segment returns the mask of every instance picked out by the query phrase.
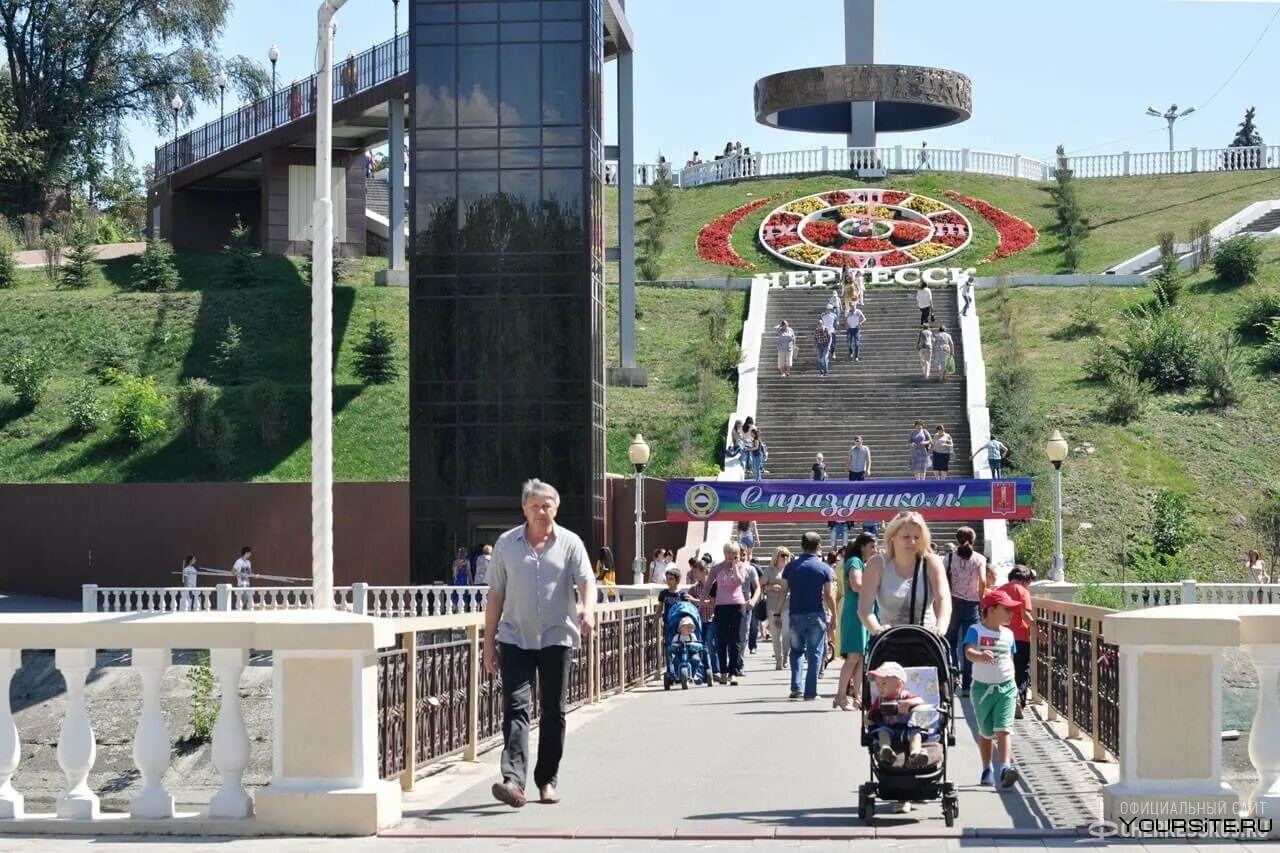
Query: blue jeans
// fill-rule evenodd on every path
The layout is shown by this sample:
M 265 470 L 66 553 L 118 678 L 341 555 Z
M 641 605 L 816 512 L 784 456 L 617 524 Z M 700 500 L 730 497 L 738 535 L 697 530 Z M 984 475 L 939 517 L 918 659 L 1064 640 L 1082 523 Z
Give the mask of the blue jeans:
M 968 311 L 972 304 L 972 301 L 967 291 L 964 294 L 964 304 L 961 312 L 961 316 L 966 316 Z
M 748 469 L 748 476 L 757 481 L 763 480 L 763 453 L 760 451 L 748 451 L 747 457 Z
M 950 660 L 953 671 L 962 669 L 962 688 L 967 689 L 972 685 L 972 663 L 964 654 L 962 644 L 970 626 L 977 624 L 980 618 L 979 602 L 960 599 L 953 596 L 951 619 L 947 632 Z
M 1002 477 L 1002 459 L 993 459 L 989 458 L 988 462 L 993 480 Z
M 861 331 L 860 327 L 847 329 L 847 339 L 850 357 L 860 358 L 860 343 Z
M 825 347 L 818 352 L 818 370 L 821 375 L 827 375 L 829 371 L 829 363 L 831 352 L 830 347 Z
M 708 651 L 710 659 L 713 674 L 718 674 L 720 670 L 717 640 L 716 623 L 713 621 L 707 621 L 704 627 L 704 645 Z
M 836 550 L 836 541 L 840 541 L 843 546 L 848 540 L 849 525 L 848 522 L 836 522 L 831 529 L 830 536 L 831 549 Z
M 797 614 L 793 612 L 789 615 L 790 641 L 791 691 L 796 692 L 801 690 L 800 676 L 802 656 L 805 660 L 807 665 L 803 694 L 807 697 L 817 696 L 817 683 L 826 646 L 827 623 L 825 613 Z

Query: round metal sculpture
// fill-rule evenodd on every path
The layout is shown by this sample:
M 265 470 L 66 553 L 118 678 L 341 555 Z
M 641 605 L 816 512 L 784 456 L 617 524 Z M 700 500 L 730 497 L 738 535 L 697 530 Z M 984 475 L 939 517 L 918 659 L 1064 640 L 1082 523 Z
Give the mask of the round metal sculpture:
M 754 93 L 756 119 L 760 123 L 781 129 L 825 133 L 850 133 L 852 124 L 851 103 L 875 102 L 875 132 L 915 131 L 946 126 L 967 120 L 972 114 L 972 83 L 965 74 L 927 66 L 878 65 L 838 65 L 799 69 L 771 75 L 756 81 Z

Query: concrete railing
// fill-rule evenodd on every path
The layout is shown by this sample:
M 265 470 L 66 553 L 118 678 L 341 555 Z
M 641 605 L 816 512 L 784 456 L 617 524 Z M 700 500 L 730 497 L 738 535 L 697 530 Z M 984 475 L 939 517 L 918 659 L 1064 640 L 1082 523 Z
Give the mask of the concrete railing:
M 395 641 L 393 622 L 338 612 L 298 611 L 154 614 L 49 613 L 0 615 L 0 833 L 67 834 L 368 835 L 399 820 L 400 786 L 382 782 L 378 773 L 377 687 L 378 649 Z M 174 648 L 206 650 L 221 693 L 210 755 L 223 783 L 200 813 L 179 812 L 163 781 L 173 757 L 173 739 L 162 709 L 163 691 Z M 51 814 L 27 814 L 23 795 L 11 783 L 23 755 L 21 738 L 11 710 L 9 684 L 22 662 L 23 650 L 53 649 L 55 665 L 66 682 L 65 710 L 57 740 L 57 761 L 66 781 Z M 86 698 L 86 684 L 102 650 L 126 649 L 143 688 L 131 750 L 141 783 L 127 814 L 103 814 L 88 780 L 96 761 L 97 738 Z M 252 649 L 272 652 L 272 783 L 252 794 L 242 783 L 252 747 L 241 708 L 239 686 Z
M 1212 604 L 1235 605 L 1258 604 L 1280 604 L 1280 584 L 1218 583 L 1201 583 L 1194 580 L 1186 580 L 1172 583 L 1105 583 L 1092 585 L 1092 588 L 1109 592 L 1115 595 L 1124 610 L 1183 604 Z

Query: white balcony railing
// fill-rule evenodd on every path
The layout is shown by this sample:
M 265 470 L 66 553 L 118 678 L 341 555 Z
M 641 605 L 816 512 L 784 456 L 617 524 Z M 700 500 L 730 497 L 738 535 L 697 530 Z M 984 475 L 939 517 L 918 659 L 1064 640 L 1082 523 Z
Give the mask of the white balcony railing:
M 1194 580 L 1185 580 L 1180 582 L 1166 583 L 1105 583 L 1093 585 L 1097 589 L 1114 593 L 1123 604 L 1123 609 L 1128 610 L 1184 604 L 1219 604 L 1223 605 L 1280 604 L 1280 584 L 1216 583 L 1201 583 Z

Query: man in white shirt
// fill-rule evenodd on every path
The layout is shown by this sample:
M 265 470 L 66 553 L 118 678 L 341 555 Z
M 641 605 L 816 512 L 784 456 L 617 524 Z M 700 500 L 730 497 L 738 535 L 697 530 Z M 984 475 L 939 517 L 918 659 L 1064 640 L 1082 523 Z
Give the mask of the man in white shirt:
M 974 280 L 971 274 L 962 287 L 963 304 L 961 316 L 966 316 L 969 310 L 972 305 L 974 292 Z
M 233 574 L 236 580 L 236 585 L 240 588 L 249 588 L 252 575 L 251 559 L 252 553 L 250 546 L 244 546 L 241 550 L 239 559 L 236 560 L 233 566 Z
M 921 312 L 920 317 L 920 323 L 925 324 L 931 322 L 933 302 L 933 296 L 929 287 L 922 280 L 917 293 L 917 304 Z
M 197 585 L 198 572 L 194 555 L 186 555 L 181 572 L 182 584 L 185 590 L 194 590 Z M 186 611 L 194 609 L 194 592 L 183 592 L 180 603 L 180 610 Z
M 850 357 L 856 362 L 860 360 L 860 340 L 862 327 L 865 323 L 866 319 L 865 315 L 855 302 L 850 307 L 845 315 L 848 348 Z
M 835 349 L 835 343 L 837 336 L 836 327 L 838 319 L 838 314 L 836 309 L 828 305 L 824 311 L 820 318 L 820 323 L 830 331 L 831 335 L 828 358 L 833 358 Z
M 857 436 L 854 444 L 850 447 L 848 471 L 850 481 L 863 481 L 871 475 L 871 450 L 864 445 L 861 436 Z

